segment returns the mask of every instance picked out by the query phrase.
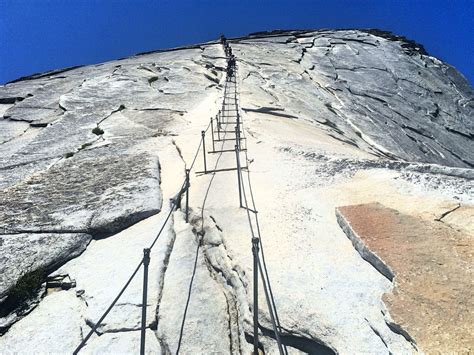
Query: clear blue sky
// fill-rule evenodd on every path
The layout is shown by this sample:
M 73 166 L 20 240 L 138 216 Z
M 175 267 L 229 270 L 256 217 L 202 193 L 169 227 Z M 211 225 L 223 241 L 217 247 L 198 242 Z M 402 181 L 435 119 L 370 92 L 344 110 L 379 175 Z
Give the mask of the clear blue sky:
M 423 44 L 429 53 L 452 64 L 474 84 L 474 0 L 332 0 L 318 1 L 288 0 L 284 1 L 244 0 L 190 0 L 186 1 L 140 0 L 0 0 L 0 84 L 36 72 L 74 65 L 96 63 L 130 55 L 140 52 L 202 42 L 216 38 L 222 33 L 229 37 L 243 35 L 251 32 L 274 29 L 335 28 L 378 28 L 404 35 Z

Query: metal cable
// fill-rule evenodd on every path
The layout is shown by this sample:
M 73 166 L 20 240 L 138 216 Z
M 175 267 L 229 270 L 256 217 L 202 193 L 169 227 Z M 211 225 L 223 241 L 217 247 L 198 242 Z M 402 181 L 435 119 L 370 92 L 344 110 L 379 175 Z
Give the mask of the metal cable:
M 255 213 L 255 217 L 257 233 L 259 237 L 260 241 L 260 247 L 262 254 L 262 261 L 266 278 L 268 280 L 269 292 L 272 303 L 274 308 L 277 325 L 280 331 L 282 330 L 273 294 L 266 264 L 265 260 L 264 249 L 259 223 L 258 215 L 259 214 Z M 252 188 L 250 176 L 250 169 L 247 169 L 247 177 L 250 194 L 254 211 L 257 211 Z M 245 152 L 246 158 L 247 163 L 248 161 L 247 152 Z
M 275 335 L 277 342 L 280 354 L 284 354 L 286 352 L 284 352 L 281 340 L 280 335 L 276 328 L 276 321 L 274 315 L 272 311 L 269 311 L 270 314 L 272 325 L 274 329 Z M 269 296 L 267 284 L 263 274 L 261 262 L 259 257 L 258 262 L 260 273 L 264 287 L 265 296 L 267 301 L 267 303 L 270 307 L 271 301 L 269 298 Z
M 136 275 L 143 263 L 143 259 L 142 259 L 139 264 L 136 268 L 132 275 L 129 279 L 116 297 L 108 308 L 101 317 L 97 323 L 95 323 L 91 330 L 82 341 L 79 345 L 74 351 L 73 354 L 76 355 L 86 343 L 93 333 L 95 333 L 97 329 L 116 303 L 121 296 L 129 285 L 133 279 Z
M 187 313 L 191 298 L 195 274 L 196 273 L 198 257 L 201 244 L 202 238 L 204 234 L 204 211 L 208 196 L 213 182 L 217 173 L 213 172 L 206 191 L 201 208 L 201 229 L 197 236 L 199 236 L 197 245 L 195 258 L 192 275 L 188 289 L 188 294 L 186 303 L 182 319 L 180 330 L 180 334 L 177 347 L 176 354 L 178 354 L 181 347 L 182 340 L 184 332 L 184 328 L 187 316 Z M 214 170 L 216 170 L 223 154 L 223 149 L 225 142 L 224 139 L 221 144 L 220 153 L 214 165 Z M 227 84 L 227 79 L 224 89 L 224 93 L 226 92 Z M 225 138 L 227 134 L 227 130 L 225 130 L 223 138 Z M 223 106 L 225 103 L 225 93 L 224 95 Z M 196 159 L 197 155 L 196 155 L 194 161 Z
M 263 269 L 259 258 L 258 263 L 263 283 L 266 298 L 273 327 L 275 332 L 275 336 L 279 346 L 280 354 L 283 354 L 281 340 L 277 329 L 281 329 L 271 288 L 263 252 L 263 245 L 261 245 L 263 263 Z M 187 312 L 189 305 L 192 292 L 192 288 L 196 271 L 200 245 L 204 234 L 204 210 L 210 190 L 216 174 L 214 171 L 205 194 L 201 210 L 201 226 L 200 237 L 198 240 L 192 276 L 190 281 L 187 300 L 183 316 L 177 350 L 177 355 L 180 350 Z M 127 288 L 143 264 L 143 258 L 122 289 L 98 321 L 76 349 L 75 348 L 74 354 L 78 353 L 106 317 Z M 182 186 L 175 199 L 173 199 L 170 205 L 170 210 L 157 235 L 153 241 L 149 249 L 152 249 L 160 236 L 177 205 L 177 202 L 181 195 L 189 186 L 186 178 Z M 246 207 L 247 215 L 252 236 L 254 239 L 255 235 L 249 211 L 247 197 L 243 180 L 242 170 L 239 168 L 240 179 Z M 235 68 L 234 73 L 234 98 L 237 116 L 240 109 L 237 103 L 237 71 Z M 202 144 L 201 139 L 189 169 L 192 170 L 199 154 Z M 248 181 L 253 208 L 256 212 L 256 208 L 250 181 L 250 173 L 248 170 Z M 216 170 L 223 154 L 223 149 L 225 142 L 223 139 L 221 146 L 221 151 L 215 163 L 214 170 Z M 228 90 L 228 83 L 232 83 L 232 78 L 225 83 L 224 92 L 223 108 L 225 107 L 227 88 Z M 261 238 L 257 215 L 255 214 L 257 230 L 261 244 Z M 204 131 L 207 132 L 211 126 L 210 122 Z M 245 152 L 246 160 L 248 163 L 248 156 Z M 224 138 L 227 134 L 227 129 L 224 133 Z M 225 115 L 224 108 L 221 114 Z M 241 127 L 238 127 L 239 132 Z M 241 142 L 238 142 L 239 147 Z
M 250 169 L 247 167 L 247 174 L 252 204 L 256 222 L 257 232 L 259 239 L 260 248 L 262 252 L 263 268 L 263 273 L 262 268 L 259 258 L 259 267 L 261 270 L 262 279 L 263 283 L 270 315 L 272 320 L 272 324 L 278 344 L 280 352 L 280 354 L 287 354 L 287 350 L 286 345 L 282 345 L 278 332 L 282 330 L 277 312 L 272 290 L 271 289 L 269 276 L 265 261 L 262 240 L 258 220 L 257 211 L 250 180 Z M 249 211 L 243 176 L 241 168 L 239 172 L 242 185 L 242 189 L 245 205 L 251 233 L 253 238 L 255 237 L 250 215 L 250 209 Z M 248 166 L 248 155 L 246 150 L 245 153 L 246 161 Z M 244 129 L 242 128 L 243 137 L 245 137 Z M 238 93 L 236 89 L 234 93 Z M 237 110 L 241 109 L 237 106 Z M 268 284 L 268 291 L 266 288 Z M 240 127 L 238 127 L 239 131 Z M 236 84 L 237 86 L 237 79 Z
M 262 254 L 262 261 L 266 278 L 268 281 L 269 292 L 270 296 L 273 306 L 275 314 L 276 322 L 280 332 L 282 329 L 278 315 L 276 304 L 273 294 L 266 264 L 265 260 L 264 249 L 259 223 L 258 215 L 252 187 L 250 176 L 250 169 L 247 169 L 247 177 L 248 183 L 252 204 L 253 209 L 255 212 L 255 217 L 257 232 L 260 242 L 260 247 Z M 244 152 L 246 158 L 247 166 L 249 165 L 249 160 L 247 151 Z M 242 129 L 242 133 L 244 137 L 246 137 L 244 128 Z M 239 95 L 239 101 L 240 99 L 240 91 L 237 91 Z M 285 347 L 285 352 L 287 353 L 286 345 Z
M 192 170 L 193 168 L 198 155 L 202 144 L 202 140 L 201 139 L 197 149 L 192 162 L 190 166 L 189 170 Z M 210 122 L 205 130 L 206 133 L 208 131 L 211 125 L 211 123 Z
M 92 328 L 73 353 L 75 355 L 81 350 L 92 335 L 98 328 L 127 288 L 131 282 L 138 272 L 140 268 L 143 264 L 143 258 L 134 271 L 129 279 L 101 317 L 94 325 Z M 177 198 L 179 198 L 184 190 L 189 187 L 187 185 L 187 180 L 185 179 L 180 190 L 176 196 L 177 196 L 171 203 L 170 210 L 157 235 L 149 248 L 151 250 L 154 246 L 160 236 L 170 217 L 172 213 L 175 209 L 177 205 Z M 192 170 L 201 146 L 202 141 L 201 139 L 198 147 L 193 161 L 190 167 L 190 171 Z M 205 131 L 209 130 L 210 124 L 209 124 Z
M 190 301 L 193 283 L 196 272 L 200 245 L 200 242 L 197 243 L 196 255 L 195 257 L 193 271 L 188 290 L 187 302 L 186 303 L 182 321 L 181 325 L 180 332 L 176 354 L 178 354 L 180 349 L 183 335 L 186 316 Z
M 277 327 L 275 318 L 274 313 L 274 304 L 272 304 L 270 299 L 268 295 L 267 285 L 267 281 L 264 277 L 259 257 L 259 267 L 266 296 L 267 303 L 271 319 L 272 326 L 275 334 L 276 339 L 278 343 L 279 350 L 281 355 L 285 354 L 286 351 L 283 351 L 283 346 L 279 335 L 279 331 Z M 250 228 L 251 232 L 253 238 L 255 238 L 253 230 L 250 216 L 250 212 L 248 206 L 246 194 L 245 187 L 242 183 L 242 190 L 244 198 L 245 203 L 245 207 L 249 221 Z M 240 170 L 241 181 L 243 181 L 242 171 Z M 261 242 L 259 239 L 259 243 L 261 246 Z

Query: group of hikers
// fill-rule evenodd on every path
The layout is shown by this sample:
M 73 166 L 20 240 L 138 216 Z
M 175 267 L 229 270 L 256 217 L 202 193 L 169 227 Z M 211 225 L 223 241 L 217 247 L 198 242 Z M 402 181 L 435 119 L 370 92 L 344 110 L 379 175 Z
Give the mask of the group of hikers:
M 225 54 L 227 58 L 227 80 L 230 81 L 234 74 L 235 70 L 236 63 L 236 59 L 234 55 L 232 53 L 232 49 L 228 43 L 224 35 L 221 35 L 220 40 L 224 48 Z

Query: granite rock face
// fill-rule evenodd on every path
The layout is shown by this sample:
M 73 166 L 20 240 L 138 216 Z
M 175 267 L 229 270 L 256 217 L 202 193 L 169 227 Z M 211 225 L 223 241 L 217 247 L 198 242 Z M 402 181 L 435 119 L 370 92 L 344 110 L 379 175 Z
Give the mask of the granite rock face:
M 219 67 L 210 66 L 204 54 L 212 55 L 212 48 L 195 49 L 145 56 L 87 67 L 83 67 L 36 76 L 0 87 L 0 188 L 0 237 L 2 241 L 2 271 L 1 300 L 5 299 L 8 291 L 23 274 L 41 267 L 51 271 L 83 251 L 92 237 L 96 239 L 112 235 L 143 219 L 159 212 L 162 204 L 160 185 L 160 164 L 157 152 L 144 151 L 138 152 L 132 148 L 144 141 L 169 134 L 177 126 L 184 123 L 182 116 L 206 95 L 206 90 L 215 86 L 221 75 Z
M 277 116 L 302 119 L 312 122 L 327 131 L 329 135 L 376 155 L 411 161 L 443 164 L 449 166 L 474 167 L 474 124 L 472 118 L 474 110 L 474 92 L 468 82 L 451 66 L 427 55 L 423 50 L 394 36 L 386 38 L 386 33 L 374 31 L 328 31 L 297 33 L 284 37 L 254 38 L 238 40 L 233 46 L 236 56 L 241 60 L 240 71 L 241 80 L 253 89 L 256 103 L 242 109 L 255 110 Z
M 42 269 L 50 278 L 68 275 L 78 286 L 63 291 L 45 282 L 25 313 L 11 308 L 1 320 L 0 352 L 61 351 L 72 353 L 123 286 L 142 258 L 143 248 L 150 247 L 170 212 L 169 202 L 181 188 L 185 171 L 196 157 L 189 196 L 190 220 L 187 224 L 180 210 L 172 214 L 151 252 L 146 327 L 148 353 L 190 352 L 249 353 L 253 347 L 253 293 L 251 238 L 246 211 L 240 207 L 235 172 L 221 172 L 214 175 L 193 174 L 203 169 L 202 152 L 195 156 L 202 132 L 221 108 L 225 84 L 225 55 L 220 44 L 212 42 L 184 48 L 146 53 L 119 60 L 39 74 L 0 86 L 0 311 L 5 311 L 5 300 L 24 275 Z M 429 55 L 421 45 L 402 37 L 378 30 L 268 31 L 228 40 L 237 59 L 237 94 L 247 151 L 240 158 L 250 169 L 253 195 L 246 198 L 256 201 L 266 259 L 282 327 L 282 339 L 290 354 L 321 353 L 409 354 L 423 350 L 425 334 L 408 331 L 396 322 L 402 317 L 384 303 L 396 289 L 398 268 L 379 257 L 379 269 L 372 267 L 377 250 L 349 241 L 334 212 L 338 207 L 379 203 L 419 222 L 418 227 L 440 223 L 469 237 L 473 235 L 472 217 L 474 165 L 474 90 L 455 68 Z M 141 270 L 84 349 L 84 353 L 138 352 L 142 301 L 142 274 Z M 267 354 L 278 353 L 262 285 L 259 289 L 259 341 Z M 235 167 L 234 143 L 216 143 L 215 149 L 230 149 L 230 154 L 206 154 L 208 167 L 225 168 Z M 404 316 L 420 311 L 411 303 Z M 212 146 L 211 134 L 205 134 L 207 150 Z M 472 259 L 463 260 L 467 269 L 472 269 Z M 417 260 L 410 260 L 411 269 L 417 270 Z M 250 187 L 246 176 L 243 184 L 248 194 Z M 436 263 L 426 267 L 436 275 Z M 407 237 L 402 229 L 400 241 Z
M 51 352 L 51 349 L 65 350 L 73 348 L 81 339 L 81 329 L 85 327 L 79 311 L 86 307 L 80 299 L 75 296 L 73 290 L 56 292 L 46 297 L 40 304 L 37 309 L 21 322 L 14 324 L 10 331 L 3 335 L 1 339 L 2 345 L 2 352 L 9 353 L 27 353 L 35 352 L 44 353 Z M 35 339 L 35 346 L 28 349 L 30 343 L 31 339 Z M 37 332 L 43 327 L 49 328 L 49 332 Z M 21 340 L 14 334 L 22 334 Z
M 27 273 L 38 269 L 53 270 L 58 267 L 61 263 L 77 256 L 86 249 L 87 245 L 91 239 L 90 235 L 78 233 L 35 233 L 25 234 L 0 235 L 0 256 L 1 266 L 0 299 L 3 300 L 7 294 L 9 290 L 21 276 Z
M 0 233 L 5 234 L 28 232 L 74 232 L 87 233 L 97 236 L 114 234 L 137 221 L 158 212 L 161 206 L 158 164 L 157 160 L 144 154 L 112 155 L 99 149 L 92 155 L 66 159 L 47 170 L 33 175 L 21 182 L 4 190 L 0 200 L 2 225 L 0 229 Z

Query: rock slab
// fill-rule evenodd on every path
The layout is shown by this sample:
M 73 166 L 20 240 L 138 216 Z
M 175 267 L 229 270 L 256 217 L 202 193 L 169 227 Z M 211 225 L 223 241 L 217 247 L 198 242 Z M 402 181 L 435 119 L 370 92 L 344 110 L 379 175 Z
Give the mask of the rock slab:
M 439 221 L 426 221 L 385 207 L 378 203 L 361 205 L 345 206 L 337 209 L 338 219 L 343 229 L 352 231 L 352 238 L 358 237 L 360 242 L 380 257 L 376 260 L 366 259 L 379 270 L 381 261 L 393 268 L 395 279 L 395 287 L 393 291 L 384 295 L 384 300 L 395 323 L 401 327 L 393 325 L 394 329 L 406 330 L 414 339 L 422 350 L 428 353 L 469 353 L 473 351 L 472 334 L 474 294 L 471 282 L 473 278 L 473 265 L 472 252 L 474 248 L 472 235 L 467 235 L 445 225 Z

